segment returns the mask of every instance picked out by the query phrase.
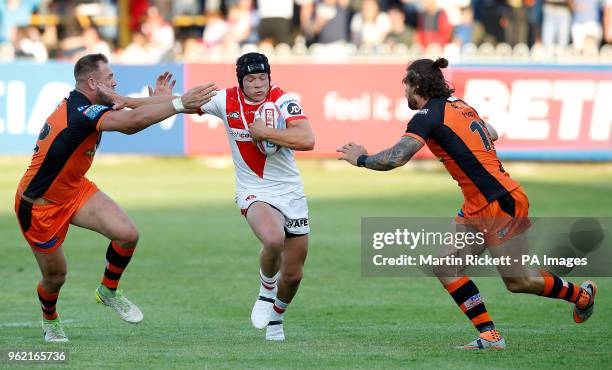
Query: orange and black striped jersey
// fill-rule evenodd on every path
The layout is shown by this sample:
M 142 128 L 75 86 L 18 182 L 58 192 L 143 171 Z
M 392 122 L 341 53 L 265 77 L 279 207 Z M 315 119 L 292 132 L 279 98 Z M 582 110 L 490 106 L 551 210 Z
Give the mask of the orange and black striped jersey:
M 465 199 L 463 207 L 463 211 L 470 213 L 478 211 L 494 200 L 507 194 L 521 185 L 514 181 L 504 169 L 497 155 L 493 142 L 485 125 L 475 110 L 463 101 L 454 97 L 450 97 L 446 99 L 440 98 L 430 99 L 421 110 L 417 112 L 408 124 L 405 136 L 410 136 L 426 144 L 434 155 L 439 157 L 452 177 L 457 181 L 462 190 Z
M 52 202 L 61 203 L 68 201 L 77 194 L 84 176 L 91 166 L 97 148 L 101 138 L 99 126 L 111 108 L 104 105 L 94 105 L 80 92 L 73 90 L 58 106 L 54 112 L 48 117 L 40 132 L 31 162 L 18 187 L 18 191 L 29 198 L 44 198 Z

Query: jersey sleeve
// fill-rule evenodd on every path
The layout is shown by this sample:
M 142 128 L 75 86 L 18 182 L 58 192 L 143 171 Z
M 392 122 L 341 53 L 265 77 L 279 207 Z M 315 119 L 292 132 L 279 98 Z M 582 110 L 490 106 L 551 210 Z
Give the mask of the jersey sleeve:
M 434 126 L 439 123 L 437 115 L 430 109 L 421 109 L 414 115 L 407 125 L 407 128 L 404 136 L 409 136 L 414 138 L 424 144 L 426 140 L 430 137 Z
M 93 105 L 88 105 L 79 107 L 75 110 L 69 113 L 68 122 L 78 128 L 84 130 L 92 132 L 98 130 L 100 125 L 103 121 L 108 113 L 112 112 L 112 108 L 108 106 L 92 104 Z
M 302 109 L 297 99 L 294 95 L 286 93 L 278 87 L 275 87 L 272 92 L 273 96 L 272 97 L 275 103 L 280 110 L 282 116 L 284 120 L 288 123 L 295 120 L 308 120 Z
M 217 92 L 217 93 L 209 102 L 205 104 L 200 107 L 200 112 L 198 112 L 199 115 L 210 114 L 222 119 L 225 114 L 225 108 L 222 106 L 226 99 L 226 90 L 222 90 Z

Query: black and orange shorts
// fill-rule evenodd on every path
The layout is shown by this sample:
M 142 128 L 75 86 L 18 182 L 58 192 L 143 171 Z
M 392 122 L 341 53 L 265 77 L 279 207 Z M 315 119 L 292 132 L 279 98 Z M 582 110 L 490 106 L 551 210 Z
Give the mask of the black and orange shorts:
M 496 199 L 483 208 L 473 213 L 468 213 L 463 210 L 459 211 L 458 215 L 456 218 L 457 223 L 472 227 L 479 231 L 484 233 L 486 244 L 489 247 L 498 245 L 524 232 L 531 226 L 531 222 L 528 217 L 529 203 L 528 199 L 522 187 L 518 187 L 502 197 Z
M 96 184 L 85 178 L 78 193 L 75 197 L 64 203 L 33 204 L 22 198 L 19 192 L 15 196 L 15 210 L 22 233 L 29 244 L 34 250 L 43 253 L 50 253 L 56 250 L 64 242 L 72 218 L 99 189 Z

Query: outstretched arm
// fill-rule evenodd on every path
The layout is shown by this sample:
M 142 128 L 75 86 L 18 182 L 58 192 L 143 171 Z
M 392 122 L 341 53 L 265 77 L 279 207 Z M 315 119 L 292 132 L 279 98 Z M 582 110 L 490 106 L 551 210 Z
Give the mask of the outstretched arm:
M 156 81 L 155 88 L 148 86 L 149 97 L 128 97 L 120 95 L 111 90 L 103 92 L 107 95 L 112 96 L 115 103 L 113 107 L 116 110 L 127 108 L 134 109 L 145 105 L 156 104 L 171 102 L 176 96 L 172 95 L 172 90 L 177 81 L 173 79 L 173 74 L 167 71 L 160 75 L 159 75 Z
M 195 113 L 198 108 L 210 101 L 215 94 L 217 89 L 213 83 L 207 85 L 197 86 L 191 89 L 180 97 L 175 98 L 175 100 L 141 106 L 131 110 L 110 111 L 98 125 L 98 131 L 117 131 L 126 134 L 133 134 L 167 118 L 178 113 Z M 100 91 L 104 92 L 104 87 L 99 86 Z
M 367 156 L 367 150 L 362 146 L 351 142 L 336 150 L 344 154 L 338 159 L 345 160 L 355 166 L 362 166 L 373 170 L 386 171 L 402 166 L 408 162 L 416 152 L 422 148 L 423 144 L 414 138 L 409 136 L 404 136 L 399 142 L 392 147 L 371 156 Z

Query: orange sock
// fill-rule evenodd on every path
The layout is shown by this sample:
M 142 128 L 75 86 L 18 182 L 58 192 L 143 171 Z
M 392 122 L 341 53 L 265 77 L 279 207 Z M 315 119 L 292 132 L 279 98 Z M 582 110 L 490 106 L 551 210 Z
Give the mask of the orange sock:
M 40 282 L 37 287 L 37 291 L 39 300 L 40 301 L 43 313 L 43 317 L 47 320 L 52 320 L 57 319 L 58 315 L 56 311 L 56 305 L 59 294 L 59 292 L 55 293 L 50 293 L 45 291 Z
M 568 282 L 552 273 L 544 270 L 540 270 L 540 273 L 544 279 L 545 284 L 544 291 L 539 295 L 557 299 L 562 299 L 576 304 L 580 307 L 586 306 L 590 299 L 590 295 L 578 285 Z
M 478 289 L 474 283 L 466 275 L 449 284 L 444 286 L 451 295 L 459 307 L 466 315 L 479 332 L 482 332 L 494 329 L 494 324 L 491 317 L 487 311 Z
M 111 290 L 116 290 L 123 272 L 130 261 L 135 249 L 127 250 L 120 247 L 114 242 L 111 242 L 107 250 L 106 257 L 107 263 L 102 281 L 102 285 Z

